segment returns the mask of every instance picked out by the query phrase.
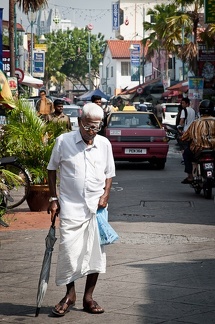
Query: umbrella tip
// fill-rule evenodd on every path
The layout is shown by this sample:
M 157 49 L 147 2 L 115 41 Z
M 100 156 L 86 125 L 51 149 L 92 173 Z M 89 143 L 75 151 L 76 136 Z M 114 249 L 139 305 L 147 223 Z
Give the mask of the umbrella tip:
M 40 310 L 40 309 L 41 308 L 37 307 L 35 315 L 35 317 L 38 317 Z

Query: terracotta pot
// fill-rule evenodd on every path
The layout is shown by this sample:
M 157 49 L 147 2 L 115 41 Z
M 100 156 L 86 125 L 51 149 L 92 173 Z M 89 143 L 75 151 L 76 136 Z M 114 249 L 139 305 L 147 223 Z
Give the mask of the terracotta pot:
M 26 200 L 31 211 L 37 211 L 37 212 L 41 211 L 45 211 L 48 209 L 49 203 L 50 194 L 48 185 L 31 185 L 30 188 L 29 194 Z

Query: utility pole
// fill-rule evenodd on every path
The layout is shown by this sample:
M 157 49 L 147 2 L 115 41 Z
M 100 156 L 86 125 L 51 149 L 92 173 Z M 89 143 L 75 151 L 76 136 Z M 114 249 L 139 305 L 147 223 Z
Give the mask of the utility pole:
M 89 71 L 89 89 L 91 92 L 92 88 L 91 71 L 91 63 L 92 59 L 91 50 L 91 32 L 93 28 L 93 25 L 91 24 L 89 24 L 85 27 L 87 27 L 88 33 L 88 51 L 87 56 Z
M 185 64 L 183 59 L 182 64 L 182 80 L 184 80 L 185 76 Z M 182 49 L 184 46 L 184 24 L 182 27 Z M 182 4 L 182 14 L 184 12 L 184 8 Z
M 9 39 L 10 57 L 10 75 L 11 77 L 15 77 L 15 54 L 14 37 L 14 20 L 15 12 L 14 14 L 15 4 L 15 0 L 9 0 Z

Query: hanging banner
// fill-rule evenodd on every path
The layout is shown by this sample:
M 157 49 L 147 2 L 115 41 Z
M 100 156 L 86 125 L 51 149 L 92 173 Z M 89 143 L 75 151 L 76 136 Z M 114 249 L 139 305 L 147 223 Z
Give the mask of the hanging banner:
M 112 30 L 119 30 L 120 25 L 119 18 L 119 2 L 115 2 L 117 3 L 112 3 Z
M 203 97 L 204 79 L 200 77 L 189 77 L 188 80 L 188 89 L 189 87 L 188 94 L 188 98 L 192 100 L 195 99 L 202 100 L 203 98 Z
M 169 86 L 170 88 L 170 77 L 167 77 L 163 76 L 162 83 L 163 83 L 164 91 L 164 93 Z
M 3 70 L 2 54 L 2 50 L 3 48 L 2 44 L 3 40 L 3 31 L 2 20 L 3 12 L 3 8 L 0 8 L 0 70 Z
M 133 49 L 130 52 L 131 70 L 131 81 L 139 81 L 140 83 L 140 44 L 133 44 L 131 46 L 133 45 Z

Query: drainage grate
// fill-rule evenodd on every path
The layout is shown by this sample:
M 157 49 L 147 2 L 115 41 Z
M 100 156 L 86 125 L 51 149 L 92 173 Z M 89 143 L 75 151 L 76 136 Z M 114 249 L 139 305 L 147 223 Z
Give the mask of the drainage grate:
M 156 200 L 148 200 L 144 201 L 140 201 L 140 205 L 141 207 L 154 208 L 167 208 L 168 206 L 171 208 L 179 208 L 194 207 L 194 203 L 191 201 L 182 201 L 164 200 L 160 201 Z

